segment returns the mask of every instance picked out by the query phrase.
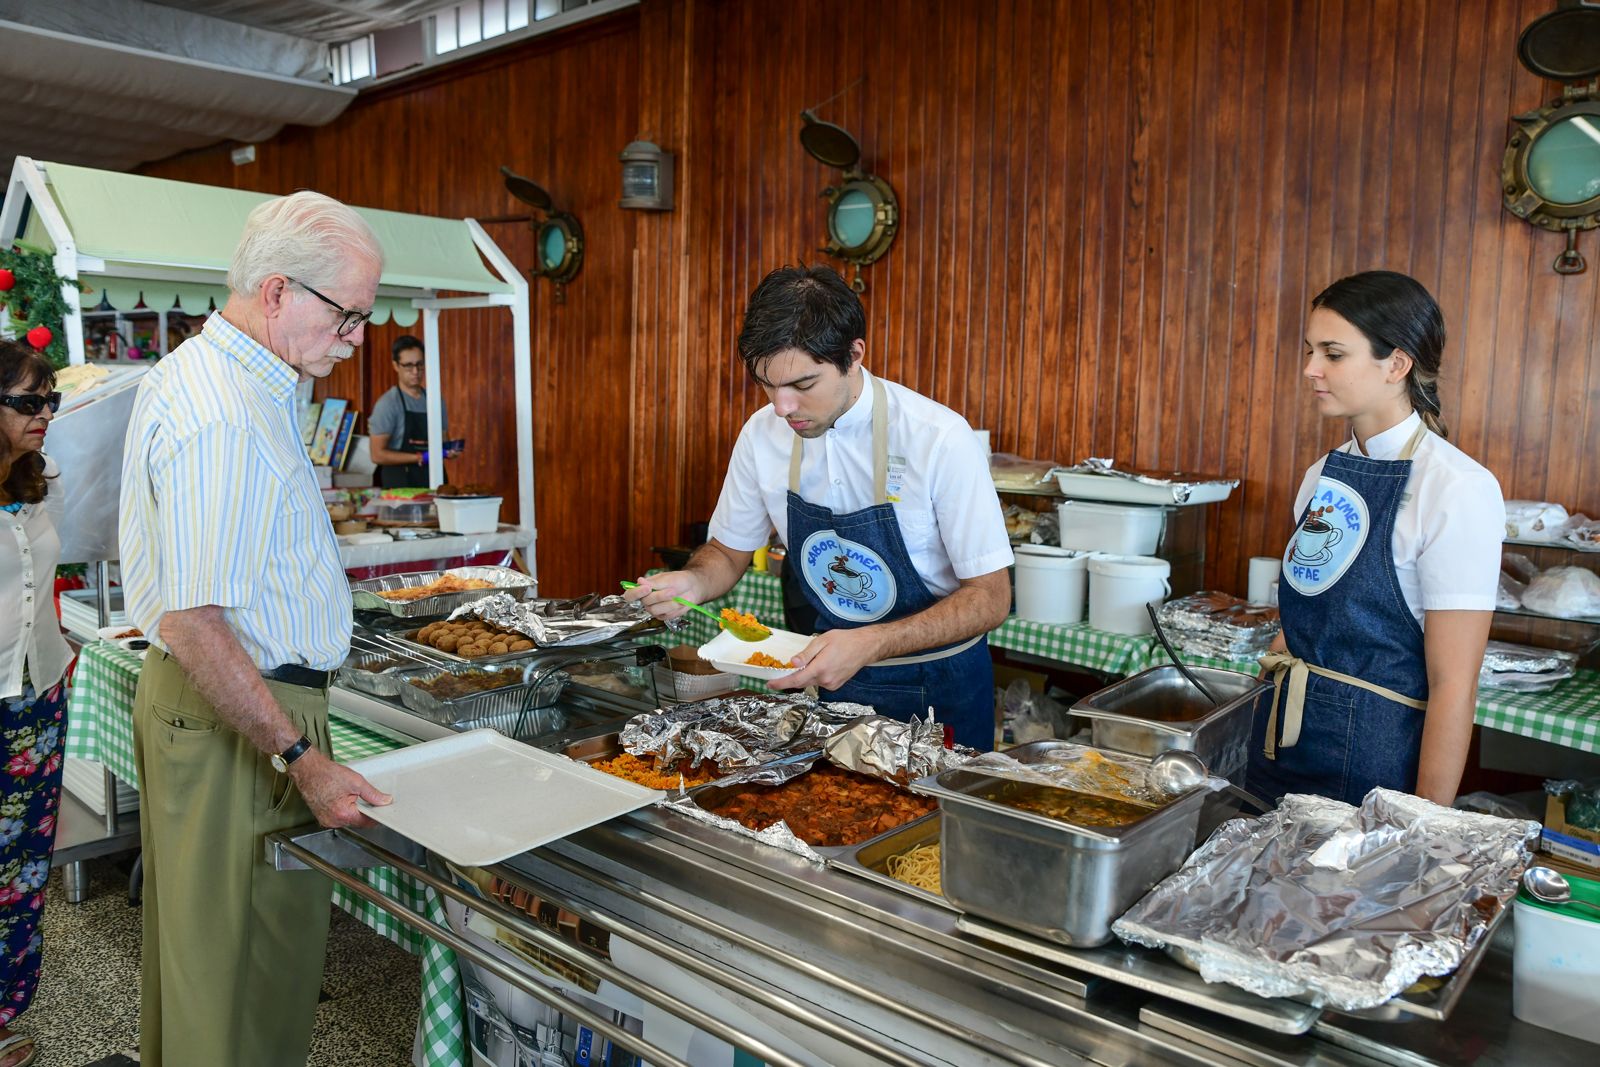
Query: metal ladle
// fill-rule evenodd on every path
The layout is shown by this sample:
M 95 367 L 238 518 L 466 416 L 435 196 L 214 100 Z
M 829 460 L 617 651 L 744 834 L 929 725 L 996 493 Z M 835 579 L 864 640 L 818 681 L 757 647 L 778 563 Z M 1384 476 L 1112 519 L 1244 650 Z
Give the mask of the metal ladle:
M 1155 635 L 1173 663 L 1188 681 L 1206 697 L 1214 707 L 1221 703 L 1181 659 L 1168 639 L 1159 620 L 1157 611 L 1152 603 L 1146 603 L 1146 608 L 1154 628 Z
M 1542 902 L 1554 905 L 1569 905 L 1587 908 L 1600 913 L 1600 906 L 1588 902 L 1573 899 L 1570 884 L 1562 874 L 1550 868 L 1542 866 L 1533 866 L 1525 871 L 1522 880 L 1523 887 L 1535 898 Z

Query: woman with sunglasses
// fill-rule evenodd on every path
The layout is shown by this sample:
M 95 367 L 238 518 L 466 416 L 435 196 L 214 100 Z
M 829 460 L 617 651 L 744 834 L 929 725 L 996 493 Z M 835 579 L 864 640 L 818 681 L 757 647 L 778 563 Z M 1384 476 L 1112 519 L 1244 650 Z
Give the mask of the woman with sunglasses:
M 28 1008 L 40 977 L 42 939 L 38 927 L 50 865 L 60 793 L 65 725 L 63 677 L 73 655 L 60 630 L 50 592 L 61 548 L 49 510 L 60 496 L 53 488 L 54 467 L 42 451 L 50 422 L 60 403 L 60 394 L 52 391 L 56 371 L 38 353 L 16 342 L 0 341 L 0 527 L 7 532 L 0 536 L 0 746 L 0 919 L 0 1067 L 26 1067 L 37 1055 L 32 1038 L 12 1031 L 11 1024 Z

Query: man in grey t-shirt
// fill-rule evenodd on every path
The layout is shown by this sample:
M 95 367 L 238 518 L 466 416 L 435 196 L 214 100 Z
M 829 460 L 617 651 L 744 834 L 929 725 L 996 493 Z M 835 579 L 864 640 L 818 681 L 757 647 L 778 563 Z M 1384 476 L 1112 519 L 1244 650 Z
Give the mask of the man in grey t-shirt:
M 424 350 L 420 340 L 408 334 L 399 336 L 391 348 L 398 384 L 380 397 L 368 419 L 371 458 L 378 468 L 378 485 L 384 488 L 429 488 L 426 454 L 428 443 L 424 362 Z M 441 403 L 441 438 L 448 439 L 448 417 Z

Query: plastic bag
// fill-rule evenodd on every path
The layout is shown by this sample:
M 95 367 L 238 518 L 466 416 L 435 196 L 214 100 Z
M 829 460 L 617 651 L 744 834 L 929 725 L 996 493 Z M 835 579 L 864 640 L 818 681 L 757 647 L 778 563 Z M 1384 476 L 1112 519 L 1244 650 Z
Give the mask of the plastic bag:
M 1499 577 L 1499 583 L 1496 599 L 1496 609 L 1517 609 L 1522 607 L 1523 602 L 1522 598 L 1527 588 L 1526 584 L 1502 571 Z
M 1056 466 L 1053 461 L 1026 459 L 1018 455 L 1009 453 L 993 453 L 989 460 L 992 479 L 997 490 L 1031 490 L 1039 488 Z
M 1561 797 L 1565 805 L 1565 818 L 1569 825 L 1592 831 L 1600 831 L 1600 780 L 1581 781 L 1573 780 L 1552 780 L 1544 782 L 1545 793 Z
M 1552 541 L 1560 537 L 1569 520 L 1569 514 L 1563 506 L 1548 502 L 1513 500 L 1505 502 L 1507 539 L 1531 541 Z
M 1016 744 L 1052 739 L 1065 736 L 1067 729 L 1066 709 L 1054 700 L 1033 690 L 1027 681 L 1019 678 L 1012 681 L 1005 690 L 1002 703 L 1002 718 L 1005 734 Z
M 1529 582 L 1539 574 L 1539 568 L 1526 555 L 1517 552 L 1505 551 L 1502 556 L 1502 572 L 1525 584 Z
M 1600 576 L 1582 567 L 1555 567 L 1540 574 L 1530 582 L 1522 598 L 1524 607 L 1536 612 L 1561 618 L 1579 618 L 1600 616 Z
M 1484 791 L 1477 791 L 1457 798 L 1452 806 L 1457 809 L 1482 813 L 1506 819 L 1539 821 L 1541 814 L 1532 811 L 1524 805 L 1502 796 Z
M 1600 520 L 1595 520 L 1581 514 L 1576 514 L 1571 517 L 1560 539 L 1566 545 L 1581 551 L 1600 551 Z

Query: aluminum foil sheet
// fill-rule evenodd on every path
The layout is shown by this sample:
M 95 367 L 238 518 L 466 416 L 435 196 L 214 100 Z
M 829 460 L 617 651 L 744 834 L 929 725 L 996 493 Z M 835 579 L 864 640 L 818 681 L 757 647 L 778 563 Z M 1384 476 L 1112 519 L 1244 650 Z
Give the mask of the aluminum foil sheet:
M 1369 793 L 1359 808 L 1322 797 L 1290 794 L 1265 817 L 1225 822 L 1177 873 L 1162 882 L 1112 926 L 1117 936 L 1136 944 L 1182 950 L 1208 981 L 1229 983 L 1266 997 L 1298 997 L 1318 1006 L 1350 1011 L 1380 1006 L 1426 975 L 1449 975 L 1487 930 L 1491 918 L 1514 897 L 1540 824 L 1444 808 L 1414 796 L 1380 788 Z
M 1479 687 L 1524 692 L 1539 692 L 1546 691 L 1574 676 L 1578 657 L 1574 653 L 1489 640 L 1480 672 Z
M 1146 485 L 1168 488 L 1172 491 L 1174 501 L 1179 504 L 1186 503 L 1196 488 L 1207 485 L 1225 485 L 1231 490 L 1240 484 L 1240 480 L 1179 472 L 1156 472 L 1117 467 L 1113 458 L 1090 457 L 1079 463 L 1055 468 L 1050 473 L 1052 477 L 1056 472 L 1104 475 L 1123 479 Z
M 865 705 L 842 703 L 825 704 L 799 697 L 723 696 L 676 706 L 631 718 L 621 731 L 619 741 L 625 751 L 640 757 L 654 757 L 661 766 L 687 758 L 692 764 L 710 760 L 725 772 L 758 766 L 796 753 L 820 750 L 829 737 L 873 710 Z
M 620 636 L 639 627 L 655 628 L 655 621 L 645 609 L 616 595 L 601 597 L 597 595 L 569 600 L 542 599 L 520 602 L 509 594 L 497 593 L 457 609 L 448 618 L 476 617 L 494 626 L 524 634 L 540 647 L 569 647 L 600 643 Z
M 752 831 L 735 820 L 714 814 L 701 808 L 686 794 L 671 795 L 659 804 L 664 807 L 692 819 L 800 856 L 819 865 L 825 864 L 824 858 L 809 845 L 794 834 L 785 823 L 779 822 L 759 831 Z
M 1282 626 L 1277 608 L 1252 604 L 1224 592 L 1198 592 L 1173 600 L 1162 606 L 1158 612 L 1164 630 L 1183 653 L 1226 659 L 1247 659 L 1265 652 Z
M 1036 758 L 1020 760 L 1002 752 L 983 753 L 965 764 L 964 770 L 1089 794 L 1127 800 L 1146 805 L 1160 805 L 1170 801 L 1172 797 L 1151 780 L 1149 761 L 1143 758 L 1070 743 L 1052 744 Z M 1213 792 L 1225 788 L 1228 783 L 1223 779 L 1209 776 L 1205 783 Z
M 974 750 L 963 746 L 944 748 L 944 726 L 935 720 L 931 709 L 926 718 L 903 721 L 875 715 L 865 717 L 829 738 L 823 750 L 825 756 L 839 766 L 868 776 L 905 783 L 968 763 L 979 754 Z

